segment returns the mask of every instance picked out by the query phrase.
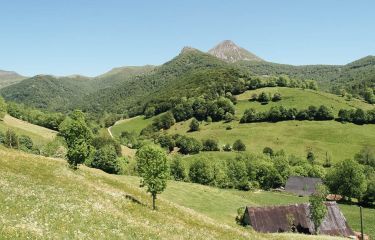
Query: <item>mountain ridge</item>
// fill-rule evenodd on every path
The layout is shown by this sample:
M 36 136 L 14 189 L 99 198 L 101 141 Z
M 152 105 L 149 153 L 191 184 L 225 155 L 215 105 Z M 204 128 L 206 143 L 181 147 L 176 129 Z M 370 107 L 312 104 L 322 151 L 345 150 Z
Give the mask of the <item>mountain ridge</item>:
M 217 45 L 213 48 L 208 51 L 208 53 L 214 56 L 227 62 L 232 63 L 240 61 L 265 61 L 254 54 L 243 48 L 236 45 L 233 41 L 229 40 L 224 40 Z

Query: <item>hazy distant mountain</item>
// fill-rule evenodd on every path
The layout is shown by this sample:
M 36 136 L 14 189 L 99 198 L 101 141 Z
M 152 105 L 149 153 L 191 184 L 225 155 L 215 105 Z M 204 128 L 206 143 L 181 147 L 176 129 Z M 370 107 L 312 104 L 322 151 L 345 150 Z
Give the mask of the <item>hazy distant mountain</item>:
M 22 80 L 26 78 L 27 77 L 22 76 L 15 72 L 11 71 L 6 71 L 0 70 L 0 88 L 2 88 L 16 83 L 21 81 Z
M 210 54 L 227 62 L 231 63 L 243 60 L 248 61 L 262 61 L 264 60 L 260 58 L 254 54 L 245 49 L 238 46 L 233 42 L 229 40 L 225 40 L 207 52 Z

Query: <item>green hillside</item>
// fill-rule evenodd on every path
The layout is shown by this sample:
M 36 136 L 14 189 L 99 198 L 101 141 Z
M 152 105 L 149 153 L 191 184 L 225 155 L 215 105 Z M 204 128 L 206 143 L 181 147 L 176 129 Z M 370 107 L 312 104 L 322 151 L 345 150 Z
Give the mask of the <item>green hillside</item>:
M 228 143 L 232 144 L 235 140 L 239 139 L 243 140 L 247 147 L 248 152 L 261 153 L 265 147 L 270 147 L 275 150 L 279 150 L 283 149 L 288 154 L 292 154 L 305 158 L 307 149 L 311 148 L 317 156 L 319 161 L 323 161 L 327 154 L 335 161 L 348 158 L 352 158 L 363 146 L 375 146 L 375 125 L 371 124 L 367 125 L 344 124 L 334 121 L 289 121 L 274 123 L 250 123 L 240 124 L 237 120 L 230 123 L 216 122 L 208 124 L 203 122 L 200 127 L 200 131 L 196 132 L 188 132 L 190 121 L 180 122 L 170 128 L 167 133 L 173 134 L 177 133 L 193 137 L 202 140 L 210 138 L 218 141 L 220 146 Z M 371 109 L 375 107 L 364 102 L 354 99 L 348 101 L 341 97 L 331 94 L 317 91 L 288 88 L 264 88 L 250 91 L 237 96 L 238 102 L 235 106 L 236 111 L 236 115 L 239 119 L 247 108 L 254 108 L 260 111 L 265 111 L 272 107 L 281 105 L 288 108 L 304 109 L 311 105 L 319 106 L 324 105 L 332 109 L 335 114 L 342 108 L 346 109 L 357 107 L 364 109 Z M 122 131 L 134 131 L 139 134 L 141 130 L 151 124 L 154 118 L 148 119 L 141 117 L 136 117 L 119 123 L 111 128 L 111 130 L 114 136 L 118 138 Z M 282 96 L 282 100 L 277 102 L 271 102 L 265 105 L 258 102 L 252 102 L 247 100 L 255 93 L 259 93 L 263 91 L 269 93 L 279 92 Z M 232 156 L 232 153 L 221 152 L 209 154 L 218 154 L 222 157 L 229 155 Z M 231 126 L 232 130 L 227 130 L 227 126 Z
M 71 171 L 63 160 L 40 157 L 0 148 L 0 223 L 0 234 L 2 239 L 105 239 L 250 239 L 335 239 L 330 237 L 281 234 L 259 234 L 245 228 L 240 227 L 209 214 L 187 207 L 167 196 L 162 196 L 158 201 L 159 210 L 151 211 L 150 197 L 136 185 L 137 180 L 122 176 L 109 175 L 97 170 L 82 167 L 76 171 Z M 227 210 L 223 210 L 223 215 L 228 215 Z M 175 191 L 176 187 L 171 187 L 171 192 Z M 198 195 L 200 190 L 196 189 Z M 171 186 L 175 185 L 171 181 Z
M 238 64 L 248 69 L 255 74 L 260 75 L 276 75 L 283 74 L 300 79 L 312 79 L 317 81 L 321 89 L 338 91 L 340 89 L 345 89 L 350 93 L 357 95 L 363 96 L 366 88 L 375 88 L 375 56 L 368 56 L 345 65 L 315 65 L 297 66 L 265 62 L 257 62 L 243 61 Z
M 254 108 L 258 111 L 268 111 L 271 107 L 278 106 L 284 106 L 288 108 L 295 108 L 299 110 L 306 109 L 311 105 L 317 106 L 324 105 L 330 108 L 334 113 L 337 116 L 338 111 L 341 109 L 360 108 L 366 110 L 375 108 L 375 106 L 359 100 L 357 99 L 346 100 L 345 98 L 332 94 L 324 92 L 307 89 L 304 90 L 295 88 L 274 87 L 272 88 L 263 88 L 255 90 L 247 91 L 244 93 L 237 96 L 238 102 L 236 106 L 236 112 L 237 116 L 241 117 L 246 109 L 250 108 Z M 254 101 L 253 102 L 249 101 L 252 97 L 253 93 L 258 95 L 263 92 L 272 95 L 276 93 L 280 93 L 282 97 L 282 101 L 273 102 L 271 101 L 267 104 L 262 104 L 258 102 Z
M 56 132 L 52 130 L 35 125 L 26 122 L 12 117 L 8 115 L 6 115 L 3 121 L 0 121 L 0 131 L 4 133 L 9 129 L 13 129 L 18 135 L 26 135 L 32 138 L 33 142 L 37 145 L 43 145 L 51 141 L 55 138 L 56 134 Z

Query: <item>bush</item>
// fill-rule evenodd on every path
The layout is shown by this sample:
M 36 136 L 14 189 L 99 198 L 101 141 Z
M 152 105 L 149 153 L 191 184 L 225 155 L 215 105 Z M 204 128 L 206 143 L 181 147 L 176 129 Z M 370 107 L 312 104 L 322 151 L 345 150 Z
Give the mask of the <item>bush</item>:
M 232 151 L 232 146 L 230 144 L 226 144 L 223 146 L 223 150 L 227 152 Z
M 187 137 L 181 136 L 176 142 L 176 146 L 180 148 L 180 152 L 183 154 L 194 154 L 199 153 L 202 149 L 202 143 L 194 138 Z
M 186 178 L 185 168 L 181 161 L 182 160 L 178 157 L 175 157 L 172 161 L 170 165 L 170 172 L 173 179 L 177 181 L 184 181 Z
M 159 130 L 162 129 L 166 130 L 168 129 L 176 123 L 174 122 L 176 122 L 172 113 L 171 112 L 167 112 L 161 116 L 154 119 L 153 124 L 154 127 Z
M 115 149 L 113 146 L 109 145 L 105 145 L 105 146 L 101 148 L 95 152 L 94 157 L 91 163 L 92 167 L 100 169 L 108 173 L 115 174 L 119 172 L 120 170 L 120 166 L 117 158 L 117 154 Z
M 172 136 L 168 135 L 160 135 L 157 140 L 157 141 L 160 145 L 162 148 L 167 149 L 171 152 L 172 150 L 173 152 L 174 148 L 176 145 L 175 141 Z
M 275 102 L 280 101 L 282 98 L 280 93 L 275 93 L 272 98 L 272 101 Z
M 137 138 L 137 134 L 133 131 L 134 132 L 122 131 L 120 135 L 120 140 L 121 144 L 122 144 L 128 147 L 133 149 L 135 148 L 139 148 L 139 142 Z
M 269 95 L 267 93 L 263 92 L 258 96 L 258 101 L 262 103 L 268 103 L 270 100 Z
M 265 147 L 263 150 L 263 154 L 270 156 L 273 156 L 274 153 L 272 148 L 268 147 Z
M 220 150 L 218 146 L 218 142 L 216 140 L 212 139 L 207 139 L 202 141 L 203 145 L 203 151 L 218 151 Z
M 31 150 L 33 147 L 33 142 L 31 138 L 29 136 L 21 135 L 19 138 L 19 147 L 22 149 L 27 150 Z
M 234 128 L 230 125 L 228 125 L 227 127 L 226 125 L 226 130 L 232 130 Z
M 247 175 L 246 166 L 244 162 L 239 160 L 231 160 L 227 162 L 228 168 L 228 177 L 230 185 L 230 187 L 236 188 L 236 189 L 248 191 L 250 188 L 248 179 Z
M 115 140 L 109 136 L 105 135 L 101 135 L 96 137 L 92 140 L 92 146 L 96 149 L 100 149 L 104 147 L 105 146 L 112 146 L 116 151 L 117 156 L 122 156 L 122 152 L 121 145 Z
M 197 119 L 195 118 L 193 118 L 189 126 L 189 130 L 190 132 L 199 131 L 199 127 L 200 125 Z
M 189 177 L 192 182 L 201 184 L 208 185 L 212 184 L 214 179 L 214 175 L 212 167 L 207 160 L 198 159 L 190 166 L 189 173 Z
M 149 107 L 147 107 L 144 112 L 145 118 L 150 118 L 154 116 L 155 115 L 155 111 L 156 111 L 155 107 L 151 106 Z
M 5 139 L 5 134 L 2 132 L 0 132 L 0 144 L 3 144 Z
M 243 141 L 239 139 L 235 141 L 233 145 L 233 150 L 238 151 L 245 151 L 246 149 L 246 145 L 242 142 Z

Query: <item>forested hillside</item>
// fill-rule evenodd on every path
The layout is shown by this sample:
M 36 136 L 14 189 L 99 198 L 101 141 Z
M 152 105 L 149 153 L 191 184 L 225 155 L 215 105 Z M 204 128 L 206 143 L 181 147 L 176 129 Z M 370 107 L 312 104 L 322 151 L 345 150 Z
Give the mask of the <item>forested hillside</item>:
M 21 81 L 27 77 L 22 76 L 15 72 L 10 71 L 6 71 L 0 70 L 0 88 L 2 88 L 16 83 Z
M 316 80 L 320 88 L 337 94 L 341 94 L 343 90 L 356 96 L 360 96 L 366 98 L 366 90 L 375 88 L 375 56 L 368 56 L 343 66 L 337 65 L 315 65 L 297 66 L 264 62 L 257 62 L 243 61 L 238 64 L 245 67 L 257 75 L 277 75 L 284 74 L 294 78 L 303 79 L 309 79 Z

